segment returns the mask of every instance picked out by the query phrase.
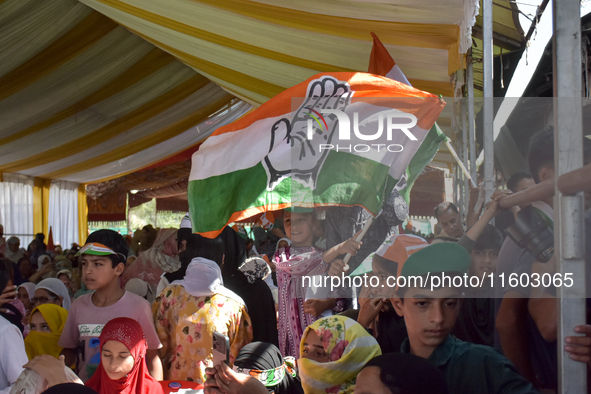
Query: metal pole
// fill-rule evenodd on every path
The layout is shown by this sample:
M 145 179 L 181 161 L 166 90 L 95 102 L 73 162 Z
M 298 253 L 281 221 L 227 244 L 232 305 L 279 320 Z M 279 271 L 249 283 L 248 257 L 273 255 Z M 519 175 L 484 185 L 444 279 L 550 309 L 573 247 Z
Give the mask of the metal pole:
M 463 173 L 459 167 L 458 169 L 458 186 L 459 200 L 458 198 L 459 206 L 460 216 L 463 220 L 465 218 L 464 213 L 465 213 L 464 206 L 464 188 Z M 460 153 L 460 161 L 463 162 L 462 150 L 458 149 Z M 457 146 L 461 146 L 459 142 L 459 140 Z
M 465 98 L 462 98 L 461 103 L 462 138 L 463 146 L 463 161 L 464 167 L 468 167 L 468 138 L 467 111 L 466 104 L 467 102 Z M 464 203 L 465 203 L 464 211 L 467 213 L 468 212 L 469 198 L 469 192 L 470 190 L 468 177 L 464 177 L 464 192 L 466 195 Z
M 454 192 L 454 196 L 453 194 L 454 200 L 453 202 L 456 207 L 458 206 L 458 167 L 459 166 L 455 165 L 453 167 L 454 174 L 453 172 L 453 178 L 454 184 L 453 182 L 454 188 L 453 187 Z
M 558 286 L 559 308 L 558 342 L 559 384 L 559 393 L 587 393 L 586 365 L 570 359 L 564 349 L 565 337 L 575 334 L 574 327 L 585 323 L 585 263 L 583 209 L 583 192 L 570 196 L 561 193 L 556 185 L 559 176 L 582 166 L 583 162 L 582 140 L 583 136 L 582 112 L 580 0 L 554 0 L 553 5 L 554 31 L 553 44 L 554 105 L 555 169 L 555 195 L 554 200 L 555 216 L 555 241 L 558 269 L 563 278 L 568 274 L 575 278 L 573 287 Z
M 494 113 L 493 98 L 494 94 L 493 89 L 493 76 L 494 72 L 493 67 L 493 0 L 483 0 L 483 94 L 484 98 L 483 105 L 483 121 L 484 169 L 485 197 L 488 201 L 494 190 L 494 141 L 493 118 Z
M 467 105 L 469 133 L 470 170 L 471 176 L 474 182 L 478 183 L 477 177 L 476 162 L 475 126 L 474 92 L 473 73 L 472 49 L 470 49 L 468 58 L 467 73 L 467 84 L 468 100 Z

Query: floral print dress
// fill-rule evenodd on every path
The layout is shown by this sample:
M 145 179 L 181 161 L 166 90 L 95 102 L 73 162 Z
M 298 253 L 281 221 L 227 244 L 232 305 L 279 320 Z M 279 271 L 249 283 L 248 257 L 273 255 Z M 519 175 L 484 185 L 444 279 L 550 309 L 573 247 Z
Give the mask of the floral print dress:
M 219 294 L 197 297 L 191 295 L 180 285 L 169 285 L 161 293 L 154 303 L 152 309 L 154 317 L 156 330 L 163 344 L 161 352 L 165 380 L 183 380 L 203 383 L 206 379 L 205 368 L 213 366 L 212 345 L 212 335 L 216 331 L 229 337 L 230 347 L 230 361 L 232 365 L 240 349 L 245 345 L 251 342 L 253 336 L 252 331 L 251 321 L 244 305 L 226 296 Z

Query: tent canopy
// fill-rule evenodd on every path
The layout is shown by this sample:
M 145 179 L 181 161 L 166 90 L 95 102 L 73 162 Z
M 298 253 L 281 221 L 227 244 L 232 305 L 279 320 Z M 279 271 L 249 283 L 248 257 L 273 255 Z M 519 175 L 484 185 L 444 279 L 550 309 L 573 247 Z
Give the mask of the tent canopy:
M 177 0 L 56 0 L 48 3 L 31 0 L 5 0 L 0 3 L 0 126 L 0 173 L 18 173 L 44 179 L 59 179 L 87 183 L 110 179 L 141 169 L 197 144 L 217 127 L 238 117 L 250 109 L 249 103 L 257 105 L 287 88 L 321 71 L 367 70 L 372 43 L 370 31 L 376 32 L 415 87 L 448 96 L 452 94 L 449 75 L 464 66 L 464 53 L 470 46 L 471 28 L 477 8 L 477 1 L 454 0 L 443 3 L 432 0 L 400 0 L 395 5 L 377 1 L 313 1 Z
M 30 0 L 2 0 L 0 6 L 0 173 L 17 173 L 35 178 L 34 209 L 36 231 L 47 230 L 48 192 L 52 179 L 85 184 L 103 182 L 177 162 L 178 155 L 193 150 L 218 127 L 236 119 L 280 92 L 321 71 L 367 71 L 372 42 L 371 31 L 376 33 L 415 87 L 444 96 L 454 96 L 450 76 L 465 66 L 465 55 L 473 40 L 472 27 L 476 21 L 474 39 L 478 46 L 479 0 L 398 0 L 393 4 L 379 0 L 298 0 L 225 0 L 55 0 L 49 3 Z M 508 0 L 495 0 L 495 47 L 512 50 L 524 47 L 523 34 L 517 23 L 515 5 Z M 146 187 L 135 199 L 146 198 L 155 193 L 164 201 L 166 194 L 176 193 L 183 176 L 165 185 Z M 447 167 L 453 160 L 443 145 L 432 164 Z M 448 113 L 438 122 L 449 137 L 454 138 Z M 477 65 L 475 78 L 477 90 L 480 70 Z M 118 189 L 127 188 L 119 180 Z

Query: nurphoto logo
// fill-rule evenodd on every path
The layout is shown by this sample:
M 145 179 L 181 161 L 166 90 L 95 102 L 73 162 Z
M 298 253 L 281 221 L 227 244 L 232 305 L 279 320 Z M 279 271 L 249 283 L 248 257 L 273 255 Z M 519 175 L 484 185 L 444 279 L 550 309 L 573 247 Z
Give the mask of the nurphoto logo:
M 373 115 L 360 122 L 358 112 L 353 112 L 353 126 L 352 128 L 355 138 L 362 141 L 384 141 L 384 127 L 386 130 L 386 141 L 392 141 L 395 130 L 400 130 L 411 140 L 416 141 L 417 139 L 410 130 L 417 125 L 417 119 L 415 115 L 395 110 L 381 111 Z M 317 111 L 309 107 L 303 107 L 309 110 L 307 122 L 307 131 L 306 135 L 308 140 L 313 140 L 316 134 L 329 131 L 328 126 L 323 114 L 332 115 L 336 118 L 338 125 L 338 142 L 351 141 L 351 122 L 348 114 L 340 110 L 327 108 L 323 108 Z M 352 151 L 360 153 L 369 152 L 372 148 L 379 152 L 382 148 L 392 152 L 401 152 L 404 146 L 400 144 L 386 144 L 384 143 L 343 145 L 338 144 L 319 144 L 319 151 L 327 150 L 346 151 Z M 365 125 L 370 123 L 377 124 L 377 131 L 372 134 L 365 134 L 360 131 L 360 125 Z

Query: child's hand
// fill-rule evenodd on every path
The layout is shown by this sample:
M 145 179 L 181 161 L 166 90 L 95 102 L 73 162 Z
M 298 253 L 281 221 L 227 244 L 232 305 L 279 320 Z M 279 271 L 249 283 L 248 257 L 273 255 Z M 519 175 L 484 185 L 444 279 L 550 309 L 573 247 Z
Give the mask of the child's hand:
M 316 317 L 326 310 L 331 309 L 336 305 L 336 300 L 332 299 L 323 300 L 317 299 L 310 299 L 303 302 L 304 312 Z
M 335 276 L 340 277 L 343 272 L 345 271 L 344 266 L 345 268 L 345 262 L 341 259 L 335 259 L 330 265 L 328 273 L 329 276 Z
M 367 299 L 360 299 L 360 309 L 358 319 L 358 323 L 362 325 L 364 328 L 368 328 L 370 325 L 376 318 L 382 309 L 387 300 L 384 298 L 379 298 L 371 299 L 365 298 Z
M 506 196 L 507 196 L 513 193 L 507 189 L 498 189 L 493 193 L 491 197 L 491 201 L 486 204 L 486 209 L 485 214 L 489 216 L 486 217 L 494 218 L 499 212 L 499 200 Z
M 338 245 L 337 250 L 340 256 L 349 253 L 353 256 L 355 255 L 360 248 L 362 242 L 358 242 L 355 240 L 359 235 L 362 231 L 360 229 L 353 237 L 342 243 Z

